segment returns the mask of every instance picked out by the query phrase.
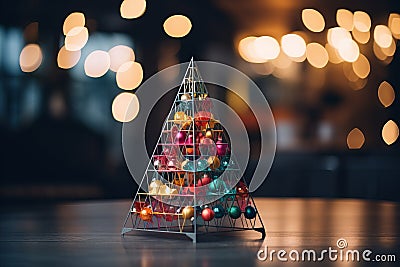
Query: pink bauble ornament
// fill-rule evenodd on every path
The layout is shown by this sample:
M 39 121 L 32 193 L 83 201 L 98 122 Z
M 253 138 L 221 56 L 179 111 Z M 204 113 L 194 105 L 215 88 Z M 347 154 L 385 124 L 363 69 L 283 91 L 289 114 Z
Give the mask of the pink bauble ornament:
M 227 143 L 223 143 L 221 137 L 219 137 L 216 143 L 217 151 L 217 155 L 219 156 L 223 156 L 225 155 L 227 151 L 228 145 Z
M 185 145 L 193 145 L 193 140 L 194 142 L 193 138 L 194 139 L 192 134 L 189 134 L 188 138 L 185 140 Z
M 180 144 L 184 144 L 185 142 L 186 136 L 186 132 L 182 131 L 179 131 L 176 135 L 175 139 L 175 143 Z

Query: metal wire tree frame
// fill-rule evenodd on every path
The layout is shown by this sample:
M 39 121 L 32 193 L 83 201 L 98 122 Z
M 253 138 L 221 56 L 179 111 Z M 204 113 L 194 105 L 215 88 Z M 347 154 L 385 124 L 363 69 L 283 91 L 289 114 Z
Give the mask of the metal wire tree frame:
M 247 183 L 243 177 L 238 177 L 239 167 L 229 151 L 229 137 L 219 121 L 213 117 L 211 103 L 208 98 L 208 92 L 192 57 L 171 109 L 163 125 L 162 130 L 138 189 L 124 222 L 121 234 L 124 235 L 132 230 L 182 234 L 187 236 L 196 243 L 198 235 L 213 232 L 226 232 L 252 230 L 259 231 L 264 239 L 266 234 L 264 226 L 253 199 L 247 188 Z M 214 140 L 218 139 L 217 144 L 227 149 L 223 155 L 206 154 L 212 150 L 203 149 L 206 153 L 200 152 L 200 147 L 209 148 L 195 138 L 204 134 Z M 217 207 L 221 212 L 210 220 L 204 220 L 201 215 L 202 210 L 209 207 L 213 208 Z M 218 178 L 223 172 L 229 172 L 224 176 L 238 184 L 231 189 L 226 188 L 226 184 Z M 241 209 L 239 215 L 232 216 L 228 213 L 233 207 Z M 245 208 L 255 212 L 252 216 L 242 214 Z M 210 178 L 207 185 L 202 184 L 202 176 Z M 184 136 L 179 140 L 178 133 Z M 209 203 L 210 195 L 214 201 Z

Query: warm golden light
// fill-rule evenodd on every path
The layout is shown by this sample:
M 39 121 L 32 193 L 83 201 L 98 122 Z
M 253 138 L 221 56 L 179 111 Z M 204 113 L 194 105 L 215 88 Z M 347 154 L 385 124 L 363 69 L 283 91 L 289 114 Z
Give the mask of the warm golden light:
M 375 55 L 379 60 L 383 61 L 387 59 L 387 55 L 386 57 L 385 53 L 383 53 L 382 49 L 378 44 L 377 46 L 376 42 L 373 42 L 373 51 Z
M 258 37 L 253 36 L 249 36 L 242 39 L 239 43 L 238 47 L 238 51 L 241 57 L 245 60 L 252 63 L 262 63 L 266 61 L 267 60 L 260 59 L 256 53 L 255 46 L 254 48 L 254 43 L 257 38 Z
M 310 31 L 315 32 L 322 32 L 325 26 L 325 22 L 324 18 L 321 13 L 314 9 L 304 9 L 302 12 L 302 19 L 303 23 Z
M 112 47 L 108 52 L 108 53 L 110 57 L 110 70 L 117 72 L 120 66 L 125 63 L 129 61 L 134 61 L 135 59 L 135 55 L 133 49 L 127 46 L 123 45 L 119 45 Z
M 336 20 L 338 25 L 348 31 L 352 31 L 354 26 L 353 21 L 353 13 L 350 11 L 346 9 L 338 9 L 336 13 Z
M 358 31 L 365 32 L 369 31 L 371 27 L 371 21 L 370 17 L 366 12 L 360 11 L 355 11 L 353 17 L 354 29 L 355 27 Z
M 300 58 L 304 56 L 306 51 L 306 44 L 303 38 L 300 36 L 296 34 L 285 34 L 281 39 L 281 46 L 284 53 L 288 56 L 294 58 Z
M 346 29 L 339 27 L 333 27 L 335 28 L 330 28 L 327 33 L 327 40 L 329 44 L 333 47 L 337 49 L 339 49 L 340 43 L 345 40 L 351 40 L 351 35 Z
M 308 62 L 313 66 L 317 68 L 322 68 L 326 66 L 328 62 L 329 58 L 328 53 L 323 46 L 317 43 L 309 43 L 306 48 L 306 54 Z
M 192 27 L 192 25 L 190 19 L 183 15 L 173 15 L 166 19 L 163 25 L 164 29 L 164 30 L 169 36 L 177 38 L 183 37 L 187 35 L 190 31 Z
M 81 56 L 81 52 L 80 50 L 76 51 L 70 51 L 66 50 L 65 46 L 62 46 L 58 53 L 57 60 L 58 67 L 64 69 L 69 69 L 75 66 L 78 62 Z
M 282 51 L 281 51 L 276 59 L 272 60 L 271 63 L 272 63 L 274 67 L 281 69 L 288 69 L 293 63 L 289 57 Z
M 86 27 L 80 26 L 79 27 L 75 27 L 68 32 L 65 39 L 65 48 L 70 51 L 76 51 L 80 50 L 85 46 L 87 42 L 89 37 L 88 30 Z
M 331 63 L 338 64 L 342 62 L 343 62 L 343 60 L 339 55 L 337 50 L 328 43 L 325 46 L 325 48 L 328 54 L 329 58 L 329 60 Z
M 67 17 L 64 22 L 63 27 L 63 31 L 64 35 L 68 35 L 66 34 L 71 30 L 76 27 L 83 27 L 85 24 L 85 17 L 83 13 L 78 12 L 74 12 L 67 16 Z
M 391 13 L 389 16 L 388 25 L 391 31 L 394 38 L 399 39 L 400 39 L 400 14 L 395 13 Z
M 352 82 L 350 82 L 350 87 L 354 90 L 359 90 L 363 89 L 366 85 L 368 81 L 367 77 L 366 79 L 357 79 L 356 81 Z
M 359 56 L 359 48 L 356 42 L 351 39 L 345 39 L 340 42 L 338 49 L 339 56 L 345 61 L 349 62 L 353 62 L 357 60 Z
M 35 44 L 27 44 L 22 50 L 20 54 L 19 61 L 20 67 L 23 72 L 32 72 L 36 70 L 40 65 L 42 61 L 43 57 L 41 49 L 39 45 Z
M 396 50 L 396 43 L 394 39 L 392 39 L 391 45 L 389 47 L 385 48 L 381 48 L 381 50 L 383 53 L 384 54 L 388 57 L 389 57 L 393 56 Z
M 262 36 L 260 37 L 259 37 L 254 40 L 253 47 L 256 57 L 265 62 L 276 58 L 278 57 L 280 50 L 279 44 L 277 40 L 275 38 L 268 36 Z
M 122 18 L 128 19 L 132 19 L 137 18 L 143 15 L 146 9 L 146 1 L 144 0 L 123 0 L 120 7 L 120 13 Z
M 33 43 L 38 41 L 39 31 L 39 23 L 37 22 L 31 22 L 33 23 L 29 23 L 25 28 L 23 34 L 25 41 L 26 42 L 28 43 L 33 42 Z
M 117 72 L 116 77 L 117 84 L 119 88 L 126 90 L 131 90 L 136 88 L 139 86 L 143 79 L 143 70 L 141 64 L 137 62 L 130 61 L 121 65 Z
M 364 145 L 365 139 L 364 135 L 360 129 L 356 128 L 354 128 L 354 129 L 350 131 L 347 137 L 347 144 L 349 149 L 359 149 Z
M 120 122 L 127 122 L 131 121 L 138 115 L 140 107 L 139 102 L 139 101 L 136 95 L 131 93 L 125 92 L 123 92 L 118 95 L 117 95 L 113 101 L 112 106 L 112 112 L 114 119 Z
M 352 67 L 354 72 L 359 78 L 364 79 L 369 75 L 370 71 L 370 64 L 367 58 L 362 54 L 360 54 L 357 60 L 352 63 Z
M 103 76 L 108 70 L 110 66 L 110 58 L 108 53 L 104 51 L 99 50 L 95 50 L 88 55 L 84 63 L 84 68 L 86 75 L 90 77 L 97 78 Z
M 391 31 L 390 30 L 387 26 L 383 25 L 377 25 L 374 30 L 374 40 L 380 47 L 384 48 L 388 48 L 391 44 L 393 40 Z
M 358 81 L 359 80 L 360 80 L 358 76 L 357 76 L 353 70 L 352 66 L 353 65 L 349 63 L 345 63 L 341 66 L 343 66 L 343 72 L 345 76 L 349 81 L 353 83 Z
M 397 125 L 393 120 L 390 120 L 383 126 L 382 131 L 382 137 L 384 141 L 387 145 L 390 145 L 394 143 L 398 139 L 399 135 L 399 129 Z
M 389 107 L 394 102 L 395 98 L 395 92 L 391 84 L 386 81 L 384 81 L 379 85 L 378 92 L 378 97 L 381 103 L 384 107 Z
M 352 33 L 353 37 L 358 43 L 363 44 L 369 43 L 368 42 L 370 38 L 370 33 L 369 31 L 365 32 L 361 32 L 356 29 L 353 29 Z

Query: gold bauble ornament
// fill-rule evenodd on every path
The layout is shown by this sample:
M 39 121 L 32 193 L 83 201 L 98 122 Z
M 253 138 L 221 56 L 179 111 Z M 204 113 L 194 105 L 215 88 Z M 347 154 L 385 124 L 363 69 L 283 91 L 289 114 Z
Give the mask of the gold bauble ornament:
M 213 133 L 211 129 L 212 128 L 207 128 L 206 130 L 205 137 L 208 138 L 213 139 Z
M 185 219 L 189 219 L 193 217 L 194 215 L 194 208 L 191 206 L 186 206 L 182 211 L 182 218 Z
M 207 161 L 209 165 L 209 167 L 213 170 L 218 169 L 220 165 L 220 161 L 218 157 L 214 156 L 210 156 Z
M 152 219 L 152 213 L 153 215 L 152 209 L 148 207 L 145 207 L 140 211 L 139 216 L 143 221 L 151 221 Z
M 181 96 L 181 100 L 184 101 L 190 100 L 191 98 L 190 94 L 184 94 Z
M 183 111 L 179 111 L 174 114 L 174 119 L 177 123 L 181 124 L 185 122 L 186 122 L 187 118 L 187 116 Z

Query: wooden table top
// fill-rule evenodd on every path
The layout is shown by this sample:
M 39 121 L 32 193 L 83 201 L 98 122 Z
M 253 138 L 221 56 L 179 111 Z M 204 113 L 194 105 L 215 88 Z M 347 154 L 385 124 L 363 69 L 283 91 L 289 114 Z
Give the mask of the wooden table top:
M 130 205 L 130 201 L 90 201 L 58 204 L 2 206 L 0 216 L 0 266 L 172 266 L 290 266 L 365 266 L 365 262 L 330 261 L 326 258 L 321 262 L 298 262 L 292 261 L 282 262 L 277 259 L 263 261 L 257 260 L 257 252 L 262 249 L 287 251 L 313 249 L 319 252 L 330 247 L 337 249 L 337 239 L 344 238 L 348 243 L 347 249 L 371 250 L 374 254 L 395 255 L 397 262 L 387 262 L 382 265 L 371 261 L 367 266 L 400 266 L 400 203 L 381 201 L 321 199 L 301 199 L 255 198 L 256 204 L 267 229 L 267 239 L 259 241 L 260 233 L 250 231 L 238 234 L 202 236 L 197 244 L 193 244 L 189 239 L 146 233 L 133 233 L 122 238 L 120 233 L 123 222 Z

